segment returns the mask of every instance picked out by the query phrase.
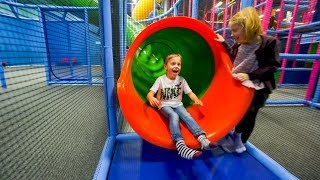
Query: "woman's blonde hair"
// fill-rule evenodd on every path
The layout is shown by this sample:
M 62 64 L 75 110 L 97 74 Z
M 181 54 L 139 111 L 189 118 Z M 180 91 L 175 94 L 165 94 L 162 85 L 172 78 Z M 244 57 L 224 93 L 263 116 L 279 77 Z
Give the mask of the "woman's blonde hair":
M 170 60 L 175 57 L 180 57 L 181 60 L 181 55 L 177 53 L 173 53 L 171 54 L 170 54 L 166 56 L 164 64 L 167 64 L 169 61 Z
M 261 21 L 257 12 L 253 7 L 248 7 L 243 9 L 237 13 L 231 18 L 229 22 L 229 26 L 234 25 L 232 24 L 237 24 L 243 27 L 242 31 L 244 32 L 244 43 L 249 43 L 253 41 L 256 37 L 262 34 L 262 28 Z

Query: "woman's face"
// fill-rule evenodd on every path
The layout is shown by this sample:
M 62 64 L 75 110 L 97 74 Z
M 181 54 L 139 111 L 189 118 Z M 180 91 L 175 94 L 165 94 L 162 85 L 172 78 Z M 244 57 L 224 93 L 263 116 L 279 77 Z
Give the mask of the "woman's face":
M 243 30 L 243 26 L 240 24 L 230 24 L 229 26 L 231 30 L 231 35 L 237 43 L 241 43 L 240 44 L 244 42 L 245 38 L 244 32 Z

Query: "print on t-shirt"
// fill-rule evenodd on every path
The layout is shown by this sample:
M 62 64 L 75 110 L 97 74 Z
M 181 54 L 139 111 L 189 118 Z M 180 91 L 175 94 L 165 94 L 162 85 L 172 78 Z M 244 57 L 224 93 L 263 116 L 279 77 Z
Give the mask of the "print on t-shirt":
M 161 99 L 164 100 L 169 100 L 177 98 L 181 92 L 182 87 L 181 89 L 180 85 L 183 83 L 181 82 L 173 87 L 169 87 L 161 89 Z

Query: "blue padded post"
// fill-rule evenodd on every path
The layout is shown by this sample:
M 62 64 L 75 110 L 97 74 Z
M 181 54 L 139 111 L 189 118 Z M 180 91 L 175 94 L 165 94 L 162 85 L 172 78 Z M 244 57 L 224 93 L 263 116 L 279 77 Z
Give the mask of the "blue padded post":
M 5 78 L 4 70 L 2 64 L 0 64 L 0 75 L 1 87 L 3 88 L 7 88 L 7 86 Z

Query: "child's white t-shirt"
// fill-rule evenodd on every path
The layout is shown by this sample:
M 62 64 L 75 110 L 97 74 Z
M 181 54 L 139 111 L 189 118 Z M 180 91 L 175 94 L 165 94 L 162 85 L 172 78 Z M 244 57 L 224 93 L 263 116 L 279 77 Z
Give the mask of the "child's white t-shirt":
M 192 91 L 184 78 L 180 76 L 177 76 L 175 80 L 168 79 L 166 75 L 161 75 L 163 76 L 158 77 L 154 84 L 153 85 L 150 89 L 152 91 L 157 94 L 157 99 L 159 99 L 160 103 L 161 103 L 159 108 L 161 108 L 165 106 L 176 107 L 183 105 L 182 100 L 182 91 L 186 94 L 192 92 Z

